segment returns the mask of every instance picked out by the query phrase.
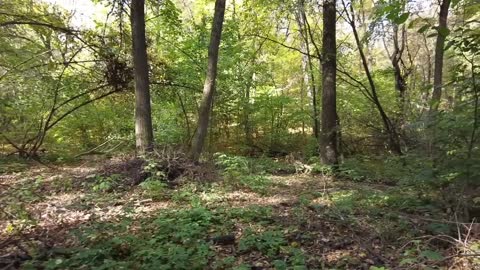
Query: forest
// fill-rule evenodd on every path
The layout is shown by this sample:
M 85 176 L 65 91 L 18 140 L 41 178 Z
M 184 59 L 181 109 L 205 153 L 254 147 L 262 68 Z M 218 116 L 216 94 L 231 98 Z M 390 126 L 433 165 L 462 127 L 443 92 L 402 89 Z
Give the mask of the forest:
M 253 270 L 350 269 L 380 270 L 413 269 L 480 269 L 480 0 L 0 0 L 0 269 L 218 269 Z

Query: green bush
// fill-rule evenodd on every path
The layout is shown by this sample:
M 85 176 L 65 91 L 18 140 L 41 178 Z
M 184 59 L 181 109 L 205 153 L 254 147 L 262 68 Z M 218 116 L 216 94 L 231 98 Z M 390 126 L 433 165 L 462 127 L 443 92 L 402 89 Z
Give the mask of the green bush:
M 247 158 L 240 156 L 236 156 L 219 153 L 216 153 L 214 156 L 216 165 L 223 169 L 224 176 L 232 178 L 236 178 L 250 173 L 249 163 Z
M 106 192 L 110 192 L 120 184 L 122 179 L 122 176 L 118 174 L 113 174 L 109 176 L 96 176 L 95 178 L 95 182 L 92 187 L 92 190 L 96 192 L 104 193 Z

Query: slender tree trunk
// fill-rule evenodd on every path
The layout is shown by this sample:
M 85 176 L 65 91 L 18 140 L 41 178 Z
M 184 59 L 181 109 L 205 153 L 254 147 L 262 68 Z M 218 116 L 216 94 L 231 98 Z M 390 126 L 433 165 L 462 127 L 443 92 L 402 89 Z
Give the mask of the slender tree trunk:
M 302 54 L 302 60 L 301 69 L 303 76 L 303 80 L 301 81 L 300 90 L 300 99 L 301 113 L 303 117 L 305 111 L 304 109 L 305 105 L 305 93 L 309 93 L 309 88 L 308 84 L 309 82 L 307 70 L 308 60 L 306 56 Z M 302 117 L 302 131 L 302 135 L 305 135 L 305 122 Z M 304 43 L 303 42 L 301 46 L 302 52 L 305 48 Z
M 146 44 L 145 27 L 145 12 L 144 10 L 145 0 L 132 0 L 131 7 L 131 22 L 132 34 L 134 71 L 135 83 L 135 130 L 137 154 L 142 155 L 153 150 L 153 132 L 151 114 L 150 94 L 149 85 L 147 50 Z
M 443 61 L 444 55 L 444 46 L 446 38 L 444 32 L 447 28 L 447 23 L 448 13 L 450 5 L 451 0 L 443 0 L 440 7 L 439 20 L 438 33 L 436 43 L 434 63 L 434 77 L 432 98 L 430 108 L 430 116 L 436 113 L 438 109 L 441 98 L 442 92 Z
M 336 0 L 325 0 L 323 6 L 323 44 L 322 51 L 323 55 L 322 72 L 322 82 L 323 86 L 322 99 L 322 108 L 321 123 L 322 127 L 321 132 L 321 157 L 323 163 L 333 165 L 338 164 L 338 133 L 336 103 Z
M 406 46 L 406 32 L 405 25 L 402 25 L 400 30 L 398 25 L 394 24 L 393 27 L 393 45 L 394 49 L 392 54 L 390 58 L 394 72 L 395 80 L 395 88 L 398 92 L 399 96 L 399 103 L 400 113 L 399 117 L 398 130 L 399 134 L 404 134 L 404 129 L 408 107 L 407 106 L 407 91 L 408 89 L 407 84 L 407 80 L 410 73 L 406 68 L 402 69 L 401 65 L 403 56 Z M 407 52 L 408 54 L 408 47 Z
M 348 14 L 346 5 L 344 1 L 343 4 L 346 12 L 347 20 L 351 27 L 361 60 L 362 65 L 368 80 L 370 88 L 371 94 L 371 98 L 377 109 L 380 115 L 386 132 L 388 136 L 388 145 L 390 150 L 396 154 L 402 155 L 401 146 L 399 136 L 394 125 L 393 124 L 383 108 L 379 99 L 373 77 L 371 73 L 369 68 L 367 59 L 364 53 L 362 44 L 360 40 L 356 26 L 355 20 L 355 15 L 354 10 L 352 5 L 350 5 L 350 11 Z
M 182 97 L 180 92 L 177 91 L 176 93 L 179 99 L 179 103 L 182 110 L 182 112 L 184 119 L 187 132 L 186 137 L 186 141 L 188 141 L 191 135 L 191 132 L 190 123 L 187 111 Z
M 394 70 L 395 82 L 395 87 L 399 94 L 400 99 L 402 108 L 404 107 L 406 93 L 407 87 L 406 81 L 401 69 L 400 64 L 403 54 L 405 46 L 405 31 L 406 31 L 404 26 L 402 26 L 401 33 L 401 45 L 399 39 L 399 33 L 398 24 L 393 26 L 394 31 L 393 36 L 393 40 L 394 50 L 390 58 Z
M 306 17 L 304 0 L 298 0 L 297 4 L 298 8 L 298 13 L 296 17 L 302 39 L 302 48 L 304 47 L 306 54 L 302 56 L 302 69 L 304 72 L 304 83 L 306 84 L 307 90 L 311 95 L 312 99 L 313 134 L 315 138 L 319 139 L 320 128 L 318 108 L 317 93 L 317 88 L 315 82 L 315 78 L 312 58 L 310 55 L 310 41 L 312 42 L 316 50 L 317 55 L 320 59 L 320 52 L 314 42 L 312 34 Z M 307 66 L 303 66 L 305 62 L 306 61 Z
M 221 38 L 225 9 L 225 4 L 226 0 L 216 0 L 215 5 L 214 17 L 212 26 L 210 43 L 208 53 L 208 67 L 203 91 L 203 95 L 199 110 L 199 115 L 197 131 L 192 142 L 190 157 L 193 161 L 198 162 L 200 155 L 201 155 L 208 129 L 213 99 L 215 88 L 217 72 L 217 68 L 219 49 Z
M 426 66 L 424 64 L 422 67 L 423 79 L 422 86 L 422 90 L 427 89 L 429 88 L 432 82 L 432 62 L 431 51 L 430 51 L 428 42 L 425 34 L 423 32 L 422 36 L 423 42 L 425 49 L 427 61 Z M 430 91 L 426 91 L 422 93 L 421 98 L 422 104 L 422 108 L 420 112 L 420 115 L 422 119 L 426 119 L 427 114 L 428 116 L 429 109 L 427 104 L 429 104 L 430 95 Z
M 303 87 L 306 91 L 306 92 L 311 94 L 312 100 L 312 106 L 313 130 L 313 134 L 318 140 L 319 136 L 319 123 L 317 106 L 317 102 L 315 82 L 315 78 L 313 72 L 313 66 L 311 58 L 309 55 L 310 53 L 309 46 L 308 37 L 302 34 L 303 38 L 301 44 L 302 51 L 306 51 L 308 55 L 302 55 L 302 63 L 303 83 Z M 302 26 L 301 22 L 300 20 L 299 25 Z
M 250 82 L 247 82 L 247 85 L 245 91 L 244 113 L 244 128 L 246 144 L 249 148 L 252 148 L 253 144 L 252 125 L 251 126 L 250 116 L 251 110 L 250 105 L 250 101 L 251 89 L 253 82 L 255 73 L 253 71 L 251 76 L 249 76 Z
M 444 47 L 446 38 L 445 31 L 447 29 L 447 24 L 448 12 L 451 0 L 443 0 L 440 6 L 438 32 L 435 49 L 434 63 L 433 86 L 432 99 L 431 97 L 430 106 L 427 118 L 427 151 L 430 157 L 434 158 L 434 165 L 436 162 L 434 157 L 436 152 L 435 146 L 436 136 L 437 136 L 434 123 L 441 100 L 443 83 L 443 69 Z

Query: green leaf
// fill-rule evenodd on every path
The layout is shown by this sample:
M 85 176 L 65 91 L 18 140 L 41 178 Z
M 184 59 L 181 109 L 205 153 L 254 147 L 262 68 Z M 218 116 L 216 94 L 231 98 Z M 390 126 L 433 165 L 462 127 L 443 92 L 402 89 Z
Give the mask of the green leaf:
M 452 47 L 452 45 L 456 42 L 452 41 L 449 41 L 446 45 L 444 49 L 446 51 Z
M 409 16 L 409 15 L 408 11 L 407 13 L 404 13 L 397 18 L 395 19 L 395 23 L 400 25 L 401 24 L 405 23 Z
M 273 263 L 275 267 L 275 269 L 280 270 L 285 270 L 287 269 L 287 265 L 285 261 L 281 260 L 275 260 Z
M 388 269 L 382 266 L 380 267 L 375 266 L 372 266 L 368 269 L 371 270 L 386 270 Z
M 436 261 L 442 260 L 444 257 L 439 253 L 435 251 L 429 250 L 424 250 L 418 255 L 425 258 L 429 260 Z
M 416 258 L 404 258 L 406 259 L 402 259 L 399 264 L 401 266 L 410 264 L 415 263 L 417 262 Z
M 450 30 L 449 29 L 445 27 L 440 27 L 442 28 L 438 28 L 438 33 L 443 36 L 445 37 L 449 35 L 450 34 Z
M 416 32 L 421 33 L 423 33 L 427 31 L 429 28 L 430 30 L 430 24 L 429 26 L 428 24 L 423 26 Z

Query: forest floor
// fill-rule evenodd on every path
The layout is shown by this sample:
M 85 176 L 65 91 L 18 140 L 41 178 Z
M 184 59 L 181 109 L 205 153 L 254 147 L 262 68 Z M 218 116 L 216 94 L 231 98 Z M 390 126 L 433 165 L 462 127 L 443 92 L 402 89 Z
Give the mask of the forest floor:
M 472 231 L 471 235 L 457 234 L 460 228 L 463 232 L 469 225 L 448 221 L 448 214 L 437 204 L 434 196 L 414 187 L 342 180 L 323 175 L 289 174 L 252 176 L 247 184 L 235 185 L 225 179 L 203 183 L 185 183 L 178 187 L 152 186 L 125 186 L 118 175 L 101 176 L 99 170 L 104 161 L 98 160 L 79 164 L 50 167 L 36 165 L 0 174 L 0 206 L 3 218 L 0 222 L 0 269 L 39 269 L 280 269 L 472 269 L 480 266 L 479 256 L 462 256 L 464 249 L 479 247 L 480 243 Z

